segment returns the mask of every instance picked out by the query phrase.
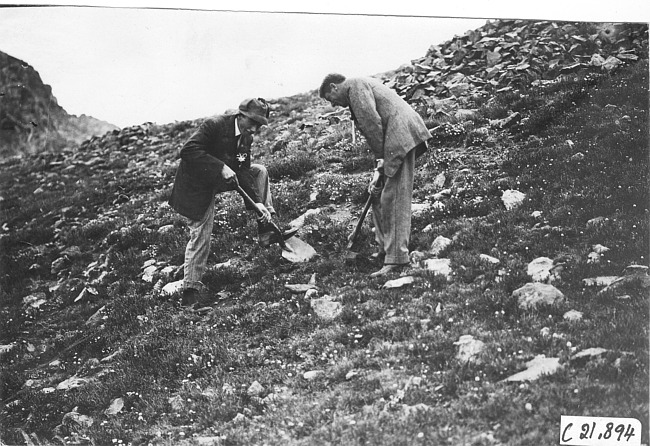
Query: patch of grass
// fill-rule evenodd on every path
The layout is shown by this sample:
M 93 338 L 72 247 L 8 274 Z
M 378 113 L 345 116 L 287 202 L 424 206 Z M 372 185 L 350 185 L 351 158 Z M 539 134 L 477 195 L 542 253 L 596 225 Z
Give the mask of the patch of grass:
M 320 168 L 323 164 L 318 155 L 311 153 L 298 152 L 299 153 L 278 159 L 274 159 L 270 160 L 267 166 L 269 176 L 272 180 L 291 179 L 299 179 L 304 177 L 314 170 Z

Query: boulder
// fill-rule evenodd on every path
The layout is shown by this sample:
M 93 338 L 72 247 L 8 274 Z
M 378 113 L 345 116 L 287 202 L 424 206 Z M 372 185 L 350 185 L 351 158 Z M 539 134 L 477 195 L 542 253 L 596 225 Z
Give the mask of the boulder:
M 312 299 L 310 302 L 311 307 L 318 317 L 327 321 L 333 320 L 335 318 L 342 312 L 342 305 L 338 302 L 334 301 L 332 297 L 328 295 L 326 295 L 321 298 L 316 299 Z
M 451 266 L 451 259 L 428 259 L 423 262 L 423 266 L 426 270 L 434 272 L 436 274 L 442 275 L 449 279 L 452 273 Z
M 452 240 L 443 236 L 438 236 L 433 242 L 429 251 L 432 255 L 437 256 L 442 253 L 445 249 L 451 245 Z
M 564 300 L 564 296 L 563 293 L 552 285 L 535 282 L 536 283 L 528 283 L 513 292 L 512 296 L 518 299 L 519 307 L 523 309 L 533 309 L 540 305 L 554 305 Z
M 540 257 L 535 259 L 528 264 L 527 270 L 527 274 L 531 277 L 534 282 L 548 282 L 551 276 L 550 271 L 553 267 L 553 260 L 547 257 Z
M 464 363 L 471 362 L 479 362 L 479 356 L 483 351 L 485 347 L 484 342 L 476 339 L 471 335 L 463 335 L 453 344 L 459 347 L 456 357 L 459 361 Z
M 525 194 L 519 191 L 515 190 L 505 190 L 502 195 L 502 201 L 506 209 L 507 210 L 511 210 L 519 206 L 524 200 L 526 196 Z

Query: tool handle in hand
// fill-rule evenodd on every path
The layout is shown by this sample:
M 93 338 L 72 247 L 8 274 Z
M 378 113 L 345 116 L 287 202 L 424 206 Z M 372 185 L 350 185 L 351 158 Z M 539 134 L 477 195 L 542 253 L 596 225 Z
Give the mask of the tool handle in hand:
M 245 192 L 241 186 L 237 182 L 236 191 L 241 195 L 245 202 L 251 206 L 254 209 L 258 216 L 262 217 L 263 213 L 257 206 L 250 196 Z M 282 231 L 279 228 L 274 222 L 270 221 L 269 223 L 274 232 L 279 236 L 279 243 L 284 250 L 289 250 L 285 242 Z
M 261 210 L 257 208 L 256 204 L 249 195 L 245 192 L 241 186 L 237 183 L 236 189 L 237 191 L 247 204 L 252 207 L 257 214 L 260 218 L 263 214 Z
M 364 221 L 367 214 L 369 210 L 373 200 L 373 196 L 370 194 L 366 202 L 363 210 L 360 216 L 356 226 L 349 238 L 349 242 L 347 248 L 351 249 L 357 239 Z

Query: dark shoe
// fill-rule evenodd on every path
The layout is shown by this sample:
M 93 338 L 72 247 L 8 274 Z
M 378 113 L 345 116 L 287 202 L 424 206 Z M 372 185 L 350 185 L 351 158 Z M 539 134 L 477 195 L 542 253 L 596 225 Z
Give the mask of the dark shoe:
M 279 243 L 292 237 L 296 234 L 299 228 L 290 228 L 286 230 L 282 233 L 282 239 L 270 223 L 264 223 L 258 222 L 258 227 L 259 241 L 259 245 L 265 248 L 275 243 Z
M 196 304 L 200 301 L 202 297 L 200 291 L 196 289 L 192 288 L 187 288 L 183 290 L 181 300 L 181 305 L 186 306 L 192 306 Z
M 382 264 L 383 264 L 385 257 L 385 252 L 376 252 L 370 256 L 372 260 L 377 261 Z
M 387 264 L 383 266 L 380 270 L 375 272 L 371 274 L 370 275 L 371 278 L 384 276 L 390 273 L 397 272 L 401 271 L 403 268 L 409 265 L 409 263 L 404 263 L 406 264 Z

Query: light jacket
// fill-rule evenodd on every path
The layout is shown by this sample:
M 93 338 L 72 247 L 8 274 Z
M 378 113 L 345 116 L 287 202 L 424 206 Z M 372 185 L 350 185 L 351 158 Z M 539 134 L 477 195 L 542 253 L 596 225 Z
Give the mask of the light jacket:
M 384 171 L 387 177 L 391 177 L 395 175 L 407 153 L 417 146 L 431 139 L 431 135 L 419 114 L 393 90 L 377 80 L 370 78 L 348 78 L 342 84 L 343 88 L 347 89 L 349 106 L 351 113 L 361 132 L 367 140 L 376 159 L 384 158 Z M 422 147 L 426 149 L 426 143 Z

